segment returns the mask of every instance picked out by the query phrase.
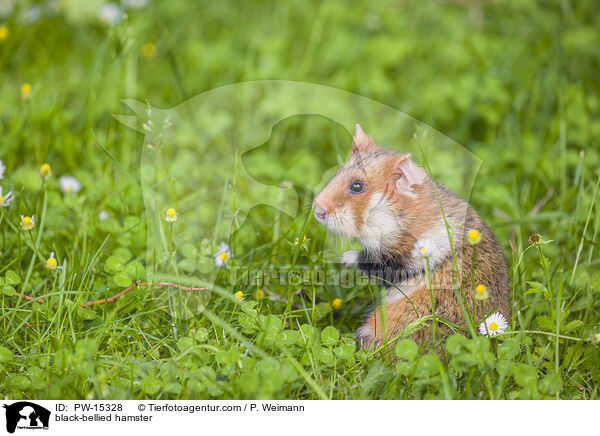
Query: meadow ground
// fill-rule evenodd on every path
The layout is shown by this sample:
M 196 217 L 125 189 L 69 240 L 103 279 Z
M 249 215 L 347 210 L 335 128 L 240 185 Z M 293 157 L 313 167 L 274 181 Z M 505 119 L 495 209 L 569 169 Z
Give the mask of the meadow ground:
M 268 4 L 179 1 L 121 1 L 105 7 L 103 1 L 0 1 L 0 330 L 0 394 L 1 398 L 74 399 L 208 398 L 341 399 L 538 399 L 598 399 L 600 376 L 599 168 L 600 162 L 600 4 L 595 1 L 398 1 L 385 4 L 293 1 Z M 280 122 L 262 147 L 239 156 L 251 177 L 238 177 L 239 167 L 230 167 L 230 128 L 247 114 L 206 111 L 202 121 L 219 133 L 203 155 L 213 168 L 226 170 L 221 190 L 184 196 L 176 179 L 164 174 L 167 203 L 179 213 L 177 221 L 166 223 L 163 214 L 150 217 L 144 197 L 144 158 L 148 137 L 117 120 L 112 114 L 135 115 L 120 101 L 128 97 L 158 108 L 172 108 L 201 93 L 226 84 L 259 79 L 282 79 L 328 85 L 380 101 L 426 123 L 478 156 L 482 163 L 469 198 L 500 239 L 511 274 L 513 318 L 505 333 L 492 340 L 480 335 L 454 336 L 447 341 L 448 360 L 419 350 L 407 337 L 377 356 L 355 349 L 353 333 L 378 290 L 369 285 L 297 283 L 293 277 L 258 285 L 226 272 L 232 268 L 253 272 L 302 266 L 303 271 L 340 271 L 339 265 L 330 262 L 341 248 L 311 217 L 310 204 L 326 173 L 346 158 L 351 136 L 336 123 L 317 115 L 291 117 Z M 268 205 L 254 208 L 230 240 L 222 236 L 237 224 L 236 203 L 262 194 L 261 187 L 282 185 L 297 193 L 299 211 L 291 217 Z M 216 283 L 209 300 L 196 301 L 194 291 L 167 285 L 136 286 L 115 300 L 87 306 L 148 280 L 149 258 L 164 268 L 162 282 L 197 288 Z M 219 259 L 223 240 L 229 243 L 227 267 L 218 267 Z M 179 169 L 202 180 L 194 159 Z M 192 317 L 185 311 L 193 304 L 206 304 L 206 310 Z M 184 142 L 200 141 L 195 132 L 180 131 Z M 153 234 L 153 219 L 160 221 L 161 232 Z M 415 328 L 432 328 L 428 318 Z M 536 232 L 544 243 L 529 239 Z

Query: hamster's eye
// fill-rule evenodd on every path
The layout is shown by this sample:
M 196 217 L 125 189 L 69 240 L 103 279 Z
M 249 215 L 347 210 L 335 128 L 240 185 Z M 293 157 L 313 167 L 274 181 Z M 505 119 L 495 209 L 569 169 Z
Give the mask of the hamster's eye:
M 364 188 L 364 184 L 363 182 L 359 180 L 356 180 L 352 182 L 349 187 L 350 192 L 353 193 L 357 194 L 363 192 Z

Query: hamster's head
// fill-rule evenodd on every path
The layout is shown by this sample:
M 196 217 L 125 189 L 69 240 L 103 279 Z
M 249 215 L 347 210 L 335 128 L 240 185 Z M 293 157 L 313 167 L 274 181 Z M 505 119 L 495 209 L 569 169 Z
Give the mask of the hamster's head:
M 431 180 L 425 170 L 417 165 L 411 158 L 411 154 L 403 154 L 378 145 L 357 125 L 352 144 L 352 153 L 349 159 L 328 184 L 315 198 L 315 218 L 331 230 L 346 237 L 359 239 L 366 250 L 375 255 L 392 250 L 400 244 L 412 247 L 416 238 L 422 231 L 419 216 L 431 198 Z

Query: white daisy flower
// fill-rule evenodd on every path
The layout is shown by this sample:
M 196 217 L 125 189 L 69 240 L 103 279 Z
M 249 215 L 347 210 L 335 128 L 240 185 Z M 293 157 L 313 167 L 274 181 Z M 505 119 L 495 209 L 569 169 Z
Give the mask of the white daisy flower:
M 0 162 L 0 179 L 3 179 L 4 177 L 4 173 L 6 169 L 6 168 L 3 163 L 1 159 Z
M 164 220 L 168 222 L 173 222 L 177 221 L 178 217 L 178 215 L 175 209 L 174 208 L 170 208 L 168 209 L 167 209 L 163 217 Z
M 0 207 L 8 207 L 10 203 L 14 198 L 12 191 L 9 191 L 5 196 L 3 193 L 2 187 L 0 187 Z
M 64 193 L 78 193 L 81 189 L 81 185 L 79 181 L 75 177 L 69 176 L 63 176 L 59 178 L 59 183 L 61 188 Z
M 415 244 L 414 248 L 412 251 L 412 255 L 417 258 L 421 258 L 423 259 L 428 258 L 435 253 L 435 247 L 433 241 L 428 238 L 424 238 L 419 240 Z
M 53 251 L 50 256 L 47 260 L 45 265 L 47 269 L 53 271 L 57 269 L 62 269 L 62 266 L 58 266 L 58 263 Z
M 103 210 L 99 212 L 98 216 L 98 220 L 103 221 L 109 218 L 109 215 L 107 211 L 105 210 Z
M 30 217 L 21 215 L 21 219 L 20 226 L 22 230 L 27 231 L 28 231 L 34 228 L 35 224 L 35 214 Z
M 479 329 L 479 333 L 488 337 L 495 337 L 496 335 L 504 333 L 504 332 L 508 326 L 508 324 L 506 319 L 501 313 L 497 312 L 487 318 L 480 324 Z
M 112 25 L 118 24 L 122 21 L 123 17 L 123 13 L 119 6 L 115 3 L 110 2 L 105 4 L 100 10 L 98 14 L 100 21 L 107 24 Z
M 215 261 L 216 266 L 221 267 L 227 264 L 227 262 L 232 256 L 232 254 L 229 245 L 223 242 L 220 243 L 220 244 L 218 253 L 214 255 Z

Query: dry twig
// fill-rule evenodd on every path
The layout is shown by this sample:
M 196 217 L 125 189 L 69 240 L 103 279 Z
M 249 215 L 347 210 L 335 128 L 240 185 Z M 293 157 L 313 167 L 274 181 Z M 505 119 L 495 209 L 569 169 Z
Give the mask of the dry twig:
M 132 285 L 116 294 L 112 296 L 105 299 L 93 300 L 82 305 L 79 305 L 84 308 L 115 301 L 118 298 L 129 292 L 137 287 L 148 286 L 171 286 L 182 290 L 189 291 L 201 291 L 209 289 L 207 288 L 199 288 L 187 287 L 183 286 L 173 283 L 168 282 L 148 283 L 136 281 Z M 21 298 L 39 303 L 44 303 L 44 300 L 40 298 L 37 299 L 20 293 L 15 293 L 14 295 Z

